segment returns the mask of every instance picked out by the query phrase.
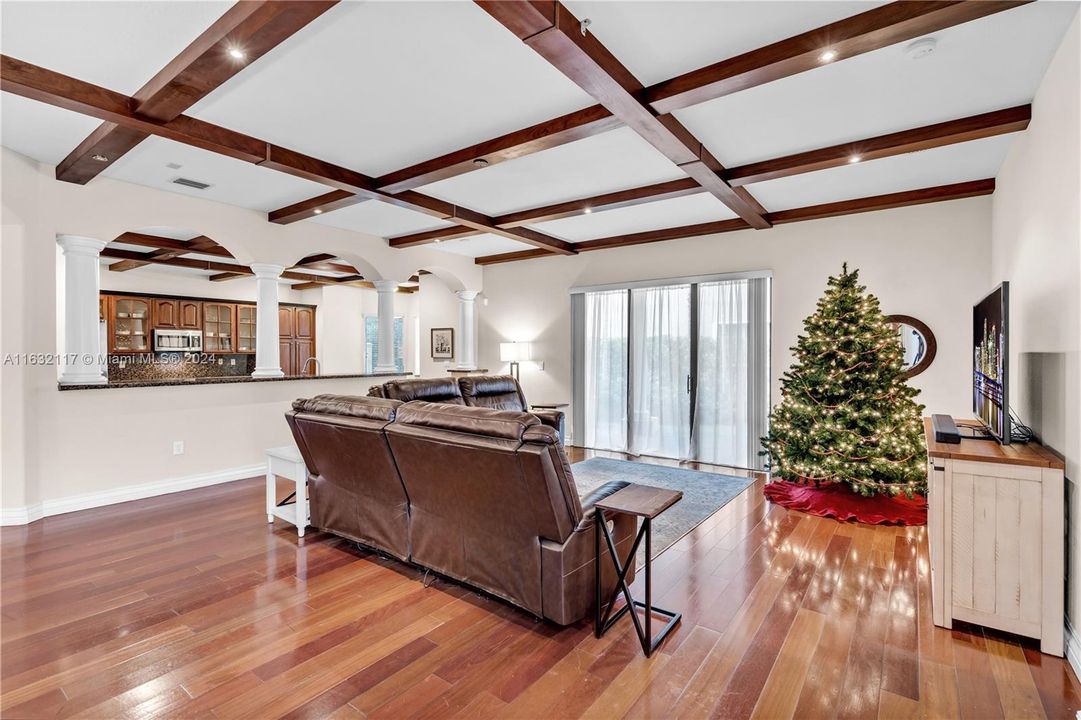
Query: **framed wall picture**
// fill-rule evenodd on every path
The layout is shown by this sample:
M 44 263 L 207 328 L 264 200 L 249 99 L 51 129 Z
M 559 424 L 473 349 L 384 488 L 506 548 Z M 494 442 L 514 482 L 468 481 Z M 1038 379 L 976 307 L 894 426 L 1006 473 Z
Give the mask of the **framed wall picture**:
M 431 328 L 431 357 L 435 360 L 449 360 L 454 358 L 454 328 Z

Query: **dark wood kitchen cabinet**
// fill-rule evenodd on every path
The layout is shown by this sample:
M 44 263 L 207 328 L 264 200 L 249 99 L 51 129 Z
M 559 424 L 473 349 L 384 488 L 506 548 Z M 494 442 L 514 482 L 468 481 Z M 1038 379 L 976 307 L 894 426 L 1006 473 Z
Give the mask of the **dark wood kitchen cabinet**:
M 235 352 L 235 326 L 236 306 L 233 304 L 207 302 L 203 304 L 203 321 L 204 341 L 203 348 L 205 353 L 230 353 Z
M 197 330 L 201 329 L 201 311 L 202 303 L 196 301 L 155 298 L 152 302 L 153 328 L 172 329 Z
M 241 353 L 254 353 L 256 349 L 257 306 L 237 304 L 237 351 Z
M 315 363 L 308 363 L 309 358 L 315 358 L 315 308 L 302 306 L 279 305 L 279 349 L 281 366 L 285 376 L 315 375 Z
M 109 296 L 107 304 L 107 320 L 108 352 L 113 353 L 143 353 L 150 352 L 151 324 L 151 302 L 146 298 L 126 296 Z
M 199 330 L 202 326 L 201 320 L 202 302 L 180 300 L 179 305 L 178 317 L 179 319 L 179 328 L 189 330 Z

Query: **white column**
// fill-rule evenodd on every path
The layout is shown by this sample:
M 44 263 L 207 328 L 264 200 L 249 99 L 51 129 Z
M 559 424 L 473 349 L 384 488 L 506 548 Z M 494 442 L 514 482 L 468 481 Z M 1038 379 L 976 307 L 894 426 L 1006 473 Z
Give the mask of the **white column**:
M 284 267 L 280 265 L 259 263 L 249 265 L 257 279 L 256 357 L 256 366 L 251 377 L 284 377 L 280 362 L 278 306 L 278 283 Z
M 473 370 L 477 369 L 476 359 L 477 358 L 475 300 L 480 291 L 470 290 L 464 290 L 456 292 L 459 302 L 459 320 L 458 324 L 460 337 L 457 370 Z
M 64 256 L 64 346 L 62 350 L 62 369 L 59 381 L 65 384 L 78 384 L 82 385 L 105 384 L 108 379 L 101 374 L 100 355 L 108 350 L 101 347 L 99 323 L 100 268 L 99 263 L 100 253 L 107 243 L 93 238 L 66 235 L 56 238 Z
M 398 288 L 398 282 L 393 280 L 374 280 L 373 284 L 378 294 L 378 356 L 373 372 L 380 373 L 390 373 L 397 372 L 394 356 L 394 298 Z

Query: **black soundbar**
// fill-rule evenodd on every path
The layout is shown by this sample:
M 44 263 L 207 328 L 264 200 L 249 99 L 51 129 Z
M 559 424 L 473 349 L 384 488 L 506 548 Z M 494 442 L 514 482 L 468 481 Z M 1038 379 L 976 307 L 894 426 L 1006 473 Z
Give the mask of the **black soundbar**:
M 955 423 L 952 416 L 943 414 L 932 414 L 932 423 L 935 439 L 938 442 L 949 444 L 960 444 L 961 440 L 961 436 Z

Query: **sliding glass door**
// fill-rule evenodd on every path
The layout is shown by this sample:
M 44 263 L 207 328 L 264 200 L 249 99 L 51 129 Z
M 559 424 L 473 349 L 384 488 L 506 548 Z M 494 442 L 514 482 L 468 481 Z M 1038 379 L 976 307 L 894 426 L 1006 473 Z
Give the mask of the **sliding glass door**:
M 571 297 L 574 364 L 574 398 L 573 425 L 578 444 L 594 448 L 752 468 L 762 467 L 757 444 L 766 430 L 769 399 L 769 278 L 764 273 L 731 277 L 719 276 L 595 289 L 576 289 Z

